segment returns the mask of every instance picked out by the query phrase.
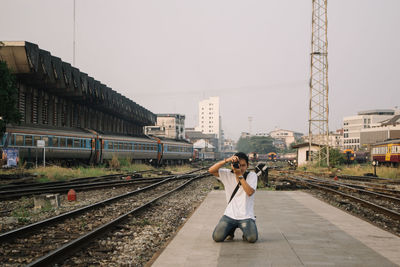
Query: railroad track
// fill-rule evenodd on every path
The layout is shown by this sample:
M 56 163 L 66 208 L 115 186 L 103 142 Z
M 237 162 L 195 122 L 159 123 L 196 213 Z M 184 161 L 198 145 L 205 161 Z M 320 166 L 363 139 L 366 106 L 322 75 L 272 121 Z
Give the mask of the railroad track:
M 380 214 L 383 214 L 388 217 L 396 223 L 400 225 L 400 199 L 386 194 L 373 192 L 371 191 L 346 185 L 342 183 L 332 182 L 327 181 L 323 179 L 319 179 L 314 177 L 310 177 L 306 178 L 305 177 L 295 176 L 292 175 L 287 177 L 297 183 L 303 184 L 305 186 L 309 188 L 313 188 L 327 192 L 331 194 L 339 195 L 343 199 L 347 199 L 359 204 L 366 208 L 370 209 Z
M 73 179 L 69 181 L 63 181 L 43 183 L 34 183 L 23 185 L 15 185 L 5 186 L 0 188 L 0 200 L 12 199 L 39 194 L 52 193 L 67 193 L 71 188 L 82 191 L 99 189 L 140 184 L 151 183 L 174 177 L 174 175 L 163 176 L 151 178 L 142 178 L 141 174 L 149 171 L 145 171 L 141 172 L 137 172 L 130 174 L 116 174 L 97 177 L 92 177 Z M 187 174 L 195 173 L 205 169 L 200 167 L 200 169 L 196 169 L 189 172 Z M 130 179 L 126 179 L 129 175 Z
M 157 183 L 135 191 L 77 210 L 8 232 L 0 235 L 0 241 L 3 245 L 0 249 L 0 261 L 4 264 L 12 266 L 18 266 L 22 264 L 30 264 L 27 266 L 43 266 L 55 263 L 61 259 L 60 257 L 68 255 L 97 236 L 107 231 L 130 215 L 134 214 L 148 207 L 154 202 L 179 189 L 196 179 L 208 176 L 207 172 L 195 175 L 191 174 L 166 179 Z

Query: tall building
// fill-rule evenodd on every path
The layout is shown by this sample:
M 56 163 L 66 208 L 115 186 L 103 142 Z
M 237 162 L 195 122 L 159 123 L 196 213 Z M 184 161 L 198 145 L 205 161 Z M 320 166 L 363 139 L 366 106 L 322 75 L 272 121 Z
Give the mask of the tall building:
M 220 110 L 219 97 L 210 97 L 210 98 L 203 100 L 199 102 L 199 126 L 195 129 L 205 134 L 215 134 L 218 139 L 220 139 L 222 135 Z
M 344 117 L 343 120 L 343 145 L 345 149 L 349 149 L 358 150 L 360 147 L 360 141 L 361 133 L 362 129 L 366 129 L 373 128 L 379 126 L 382 121 L 392 118 L 394 115 L 399 113 L 399 110 L 389 109 L 376 109 L 378 110 L 373 110 L 358 112 L 358 115 L 354 116 Z

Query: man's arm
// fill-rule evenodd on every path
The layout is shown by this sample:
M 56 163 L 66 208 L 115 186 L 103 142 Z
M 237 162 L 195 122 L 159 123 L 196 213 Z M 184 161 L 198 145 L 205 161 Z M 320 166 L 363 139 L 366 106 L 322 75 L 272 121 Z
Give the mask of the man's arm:
M 241 184 L 241 185 L 248 196 L 254 195 L 255 191 L 247 182 L 244 178 L 240 179 L 237 176 L 237 178 Z
M 232 162 L 234 156 L 231 157 L 223 160 L 222 160 L 216 163 L 212 166 L 209 168 L 208 172 L 213 175 L 217 177 L 219 177 L 219 169 L 225 165 L 227 163 Z

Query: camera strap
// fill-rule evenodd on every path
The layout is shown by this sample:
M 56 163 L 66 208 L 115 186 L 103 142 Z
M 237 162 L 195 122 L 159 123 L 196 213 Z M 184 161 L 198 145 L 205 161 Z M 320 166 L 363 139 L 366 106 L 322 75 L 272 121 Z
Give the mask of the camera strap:
M 237 192 L 241 184 L 240 183 L 239 181 L 236 187 L 232 193 L 232 194 L 228 203 L 228 206 L 229 204 Z M 244 171 L 246 172 L 243 174 L 244 179 L 246 180 L 247 179 L 247 175 L 250 173 L 248 171 Z

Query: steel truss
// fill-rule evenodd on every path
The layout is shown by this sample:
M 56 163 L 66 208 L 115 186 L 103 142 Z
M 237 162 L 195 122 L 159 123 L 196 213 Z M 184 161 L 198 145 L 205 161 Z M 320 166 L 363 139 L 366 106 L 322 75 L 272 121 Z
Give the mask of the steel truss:
M 313 154 L 310 158 L 312 160 L 317 160 L 319 164 L 326 162 L 329 167 L 329 139 L 328 116 L 329 112 L 328 101 L 328 84 L 327 37 L 327 0 L 313 0 L 312 3 L 313 7 L 312 16 L 312 40 L 311 63 L 310 93 L 309 110 L 309 151 L 311 151 L 312 144 L 315 144 L 319 146 L 318 153 Z

